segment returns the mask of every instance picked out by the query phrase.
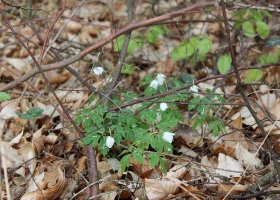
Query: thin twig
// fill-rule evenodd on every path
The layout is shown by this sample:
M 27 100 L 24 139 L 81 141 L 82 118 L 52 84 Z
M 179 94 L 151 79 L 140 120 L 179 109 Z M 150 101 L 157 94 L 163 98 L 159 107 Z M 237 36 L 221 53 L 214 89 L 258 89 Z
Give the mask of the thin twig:
M 236 87 L 242 98 L 244 102 L 246 107 L 247 107 L 257 124 L 260 129 L 261 134 L 264 138 L 265 139 L 265 143 L 271 155 L 271 157 L 274 163 L 278 176 L 279 178 L 280 176 L 280 172 L 279 165 L 272 148 L 271 145 L 267 139 L 266 141 L 266 133 L 264 128 L 261 122 L 257 116 L 254 110 L 250 104 L 244 91 L 240 76 L 238 67 L 237 65 L 233 47 L 230 34 L 229 25 L 227 20 L 226 7 L 224 1 L 225 0 L 221 0 L 221 4 L 224 21 L 225 28 L 226 32 L 226 35 L 229 47 L 229 51 L 232 59 L 232 63 L 237 82 Z M 227 197 L 234 188 L 234 186 L 227 194 L 224 198 L 225 200 Z M 241 176 L 240 178 L 236 184 L 241 181 Z

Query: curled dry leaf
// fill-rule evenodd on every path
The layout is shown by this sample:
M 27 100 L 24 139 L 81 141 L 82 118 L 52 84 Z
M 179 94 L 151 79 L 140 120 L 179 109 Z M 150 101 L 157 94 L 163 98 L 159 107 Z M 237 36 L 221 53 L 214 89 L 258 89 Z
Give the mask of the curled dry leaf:
M 148 161 L 145 158 L 144 160 L 144 164 L 142 164 L 134 160 L 134 159 L 131 155 L 130 159 L 130 163 L 134 170 L 132 170 L 138 174 L 142 175 L 145 172 L 151 169 L 151 168 Z
M 249 164 L 255 169 L 259 169 L 263 168 L 263 165 L 260 159 L 256 157 L 256 155 L 252 153 L 251 153 L 246 149 L 241 144 L 239 141 L 235 147 L 235 153 L 237 158 L 239 162 L 244 164 L 245 165 Z
M 36 164 L 36 159 L 35 159 L 37 154 L 36 153 L 35 145 L 34 145 L 30 142 L 28 142 L 18 150 L 18 152 L 23 158 L 26 163 L 27 161 L 27 165 L 29 169 L 30 174 L 33 174 L 34 170 L 35 172 Z
M 166 177 L 170 178 L 170 177 L 179 179 L 187 173 L 187 168 L 181 165 L 176 165 L 170 169 L 168 173 L 167 171 Z
M 224 154 L 220 153 L 218 157 L 218 165 L 216 171 L 216 173 L 229 178 L 232 177 L 240 177 L 244 170 L 243 166 L 237 161 L 231 157 L 227 156 Z M 218 178 L 217 180 L 219 180 Z
M 63 170 L 60 168 L 62 168 L 60 165 L 50 173 L 47 173 L 43 181 L 45 181 L 49 184 L 47 184 L 48 188 L 45 188 L 40 191 L 41 190 L 38 190 L 34 192 L 29 192 L 25 193 L 21 199 L 22 200 L 44 200 L 50 200 L 54 199 L 59 196 L 59 195 L 63 190 L 66 183 L 66 181 Z
M 146 194 L 149 200 L 157 200 L 162 199 L 166 197 L 171 194 L 176 194 L 179 190 L 179 186 L 173 183 L 175 182 L 168 180 L 146 179 L 145 179 L 145 188 Z
M 23 130 L 24 130 L 23 128 L 22 131 L 8 143 L 10 144 L 8 145 L 12 146 L 19 143 L 21 138 L 23 134 Z

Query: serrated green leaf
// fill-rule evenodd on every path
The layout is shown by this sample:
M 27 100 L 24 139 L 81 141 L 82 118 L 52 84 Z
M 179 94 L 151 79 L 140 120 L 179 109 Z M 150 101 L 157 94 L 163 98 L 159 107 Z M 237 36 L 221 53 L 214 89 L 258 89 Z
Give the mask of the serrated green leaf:
M 232 61 L 231 56 L 226 54 L 227 55 L 222 55 L 219 59 L 217 65 L 218 65 L 218 69 L 221 74 L 225 74 L 226 73 L 230 70 Z
M 243 23 L 242 28 L 243 31 L 246 37 L 247 36 L 248 38 L 252 38 L 255 37 L 256 33 L 255 32 L 254 27 L 251 21 L 247 21 Z
M 208 39 L 201 39 L 203 40 L 199 41 L 197 48 L 198 48 L 198 54 L 200 55 L 204 55 L 209 52 L 212 47 L 212 41 Z
M 121 167 L 121 171 L 124 172 L 125 171 L 128 166 L 129 168 L 130 162 L 130 157 L 131 155 L 130 154 L 125 156 L 120 160 Z
M 153 152 L 148 155 L 149 159 L 149 163 L 151 168 L 155 168 L 159 163 L 159 159 L 160 157 L 154 152 Z
M 269 28 L 267 24 L 261 21 L 256 21 L 257 31 L 257 32 L 262 39 L 264 39 L 268 37 L 270 33 Z
M 171 51 L 170 56 L 171 57 L 173 61 L 177 61 L 181 59 L 183 59 L 187 57 L 187 42 L 184 40 L 182 43 Z
M 74 121 L 78 127 L 80 124 L 81 124 L 84 119 L 84 116 L 82 115 L 80 115 L 76 117 Z
M 140 119 L 143 121 L 147 120 L 151 125 L 153 125 L 157 117 L 157 111 L 153 109 L 149 109 L 151 110 L 145 110 L 140 113 Z
M 139 164 L 144 164 L 143 150 L 139 149 L 136 149 L 132 154 L 133 157 L 135 161 L 141 163 Z
M 12 98 L 11 97 L 8 93 L 4 92 L 0 92 L 0 101 L 8 100 Z
M 156 91 L 153 87 L 147 87 L 144 92 L 145 96 L 148 97 L 149 97 L 157 93 L 157 89 Z
M 159 160 L 162 172 L 165 174 L 167 173 L 166 165 L 166 161 L 160 157 L 159 156 Z
M 92 137 L 91 145 L 94 149 L 99 141 L 100 137 L 100 136 L 101 135 L 94 134 Z
M 171 128 L 175 127 L 178 123 L 178 119 L 175 118 L 170 115 L 166 115 L 164 116 L 163 116 L 159 123 L 157 125 L 158 128 L 164 130 L 168 127 Z
M 251 83 L 257 81 L 261 79 L 263 75 L 263 72 L 259 69 L 251 69 L 246 75 L 244 81 L 244 83 Z

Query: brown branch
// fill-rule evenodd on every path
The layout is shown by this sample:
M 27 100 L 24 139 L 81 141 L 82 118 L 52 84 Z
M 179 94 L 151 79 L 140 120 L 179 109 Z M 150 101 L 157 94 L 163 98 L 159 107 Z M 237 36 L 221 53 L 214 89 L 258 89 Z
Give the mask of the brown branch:
M 202 8 L 209 6 L 213 6 L 216 2 L 198 2 L 186 8 L 170 13 L 165 14 L 161 16 L 152 18 L 147 20 L 134 23 L 131 24 L 121 29 L 114 34 L 111 35 L 105 38 L 99 42 L 87 48 L 81 52 L 79 54 L 62 61 L 55 63 L 41 66 L 42 72 L 50 71 L 55 69 L 59 69 L 67 66 L 81 59 L 88 54 L 105 45 L 111 41 L 115 39 L 121 35 L 138 28 L 153 25 L 156 23 L 174 18 L 179 16 L 184 15 L 191 11 L 195 9 Z M 16 87 L 33 76 L 39 73 L 39 69 L 34 68 L 33 69 L 18 79 L 13 81 L 14 82 L 9 83 L 1 88 L 0 91 L 6 91 L 15 87 Z
M 260 132 L 264 139 L 265 137 L 266 138 L 266 132 L 261 122 L 257 116 L 254 110 L 250 104 L 249 100 L 247 98 L 246 94 L 244 93 L 244 89 L 240 78 L 239 71 L 236 61 L 236 57 L 235 56 L 233 47 L 230 35 L 229 25 L 227 20 L 226 7 L 224 1 L 225 0 L 221 0 L 221 4 L 224 21 L 225 28 L 226 32 L 226 35 L 229 47 L 229 51 L 232 59 L 232 63 L 237 82 L 236 85 L 237 89 L 240 94 L 241 95 L 246 107 L 247 107 L 260 129 Z M 273 150 L 269 141 L 266 139 L 265 139 L 265 143 L 267 146 L 270 153 L 276 169 L 277 175 L 278 173 L 278 178 L 280 178 L 280 170 L 278 162 L 276 158 Z
M 130 40 L 131 34 L 132 31 L 128 31 L 126 34 L 125 38 L 120 55 L 116 69 L 112 81 L 109 86 L 107 96 L 104 101 L 104 105 L 108 105 L 112 91 L 114 90 L 115 85 L 116 85 L 121 72 L 121 71 L 124 61 L 127 51 L 128 45 Z M 132 23 L 134 7 L 135 0 L 130 0 L 128 7 L 128 24 L 130 24 Z

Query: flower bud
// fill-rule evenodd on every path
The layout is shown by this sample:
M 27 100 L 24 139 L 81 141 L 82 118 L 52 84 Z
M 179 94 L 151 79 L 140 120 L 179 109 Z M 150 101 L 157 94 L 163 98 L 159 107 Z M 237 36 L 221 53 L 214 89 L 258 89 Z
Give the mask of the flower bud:
M 173 138 L 175 134 L 170 132 L 164 132 L 163 134 L 163 138 L 162 136 L 163 140 L 164 140 L 169 143 L 172 143 L 173 139 Z
M 113 137 L 109 136 L 106 138 L 106 146 L 109 148 L 111 148 L 114 144 L 115 141 Z

